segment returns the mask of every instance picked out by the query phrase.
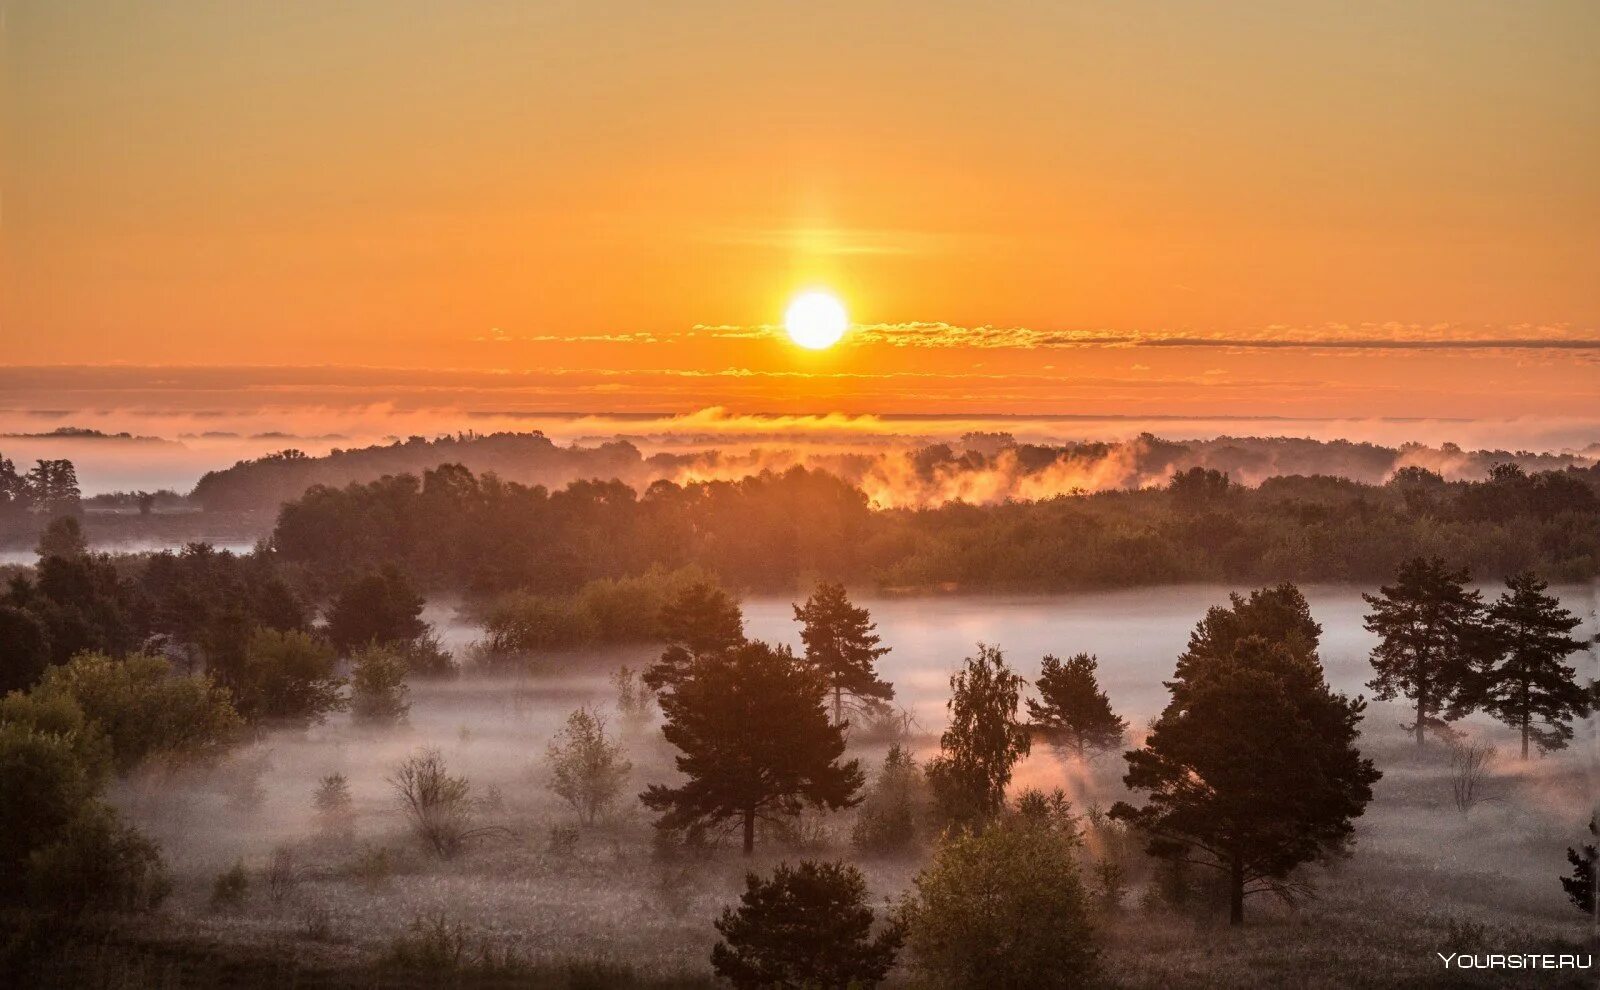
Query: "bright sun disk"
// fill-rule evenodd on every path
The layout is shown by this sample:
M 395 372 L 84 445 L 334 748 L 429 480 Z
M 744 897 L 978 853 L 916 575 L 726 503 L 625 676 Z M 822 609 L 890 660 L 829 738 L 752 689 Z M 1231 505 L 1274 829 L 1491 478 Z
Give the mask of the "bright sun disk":
M 825 291 L 807 291 L 795 297 L 785 313 L 785 326 L 788 334 L 795 343 L 808 349 L 821 350 L 839 342 L 849 325 L 847 313 L 842 303 L 833 295 Z

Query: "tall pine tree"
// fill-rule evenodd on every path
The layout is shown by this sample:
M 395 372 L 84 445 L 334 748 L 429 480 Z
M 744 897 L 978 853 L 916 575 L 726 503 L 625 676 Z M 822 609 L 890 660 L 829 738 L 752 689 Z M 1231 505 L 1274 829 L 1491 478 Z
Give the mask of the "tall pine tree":
M 715 585 L 704 581 L 689 585 L 663 607 L 659 619 L 661 637 L 667 645 L 659 658 L 643 675 L 643 680 L 653 690 L 660 691 L 686 676 L 697 660 L 723 653 L 745 642 L 742 614 L 737 600 Z
M 1542 752 L 1565 748 L 1574 733 L 1569 722 L 1588 713 L 1591 693 L 1578 683 L 1574 669 L 1561 662 L 1584 645 L 1569 635 L 1582 621 L 1560 605 L 1560 601 L 1546 592 L 1548 584 L 1529 571 L 1507 578 L 1507 589 L 1487 610 L 1491 658 L 1481 677 L 1475 699 L 1488 714 L 1520 731 L 1522 759 L 1528 758 L 1530 738 Z
M 1028 699 L 1027 704 L 1033 729 L 1052 745 L 1070 749 L 1081 759 L 1090 753 L 1115 749 L 1123 744 L 1127 723 L 1112 710 L 1108 697 L 1100 688 L 1096 678 L 1097 660 L 1092 654 L 1078 653 L 1064 662 L 1050 654 L 1043 658 L 1040 675 L 1035 684 L 1042 700 Z
M 882 647 L 867 609 L 855 606 L 849 600 L 842 584 L 822 582 L 803 606 L 794 606 L 795 620 L 803 624 L 801 636 L 805 646 L 805 659 L 823 678 L 833 696 L 833 718 L 836 725 L 842 725 L 845 699 L 887 701 L 894 697 L 893 687 L 877 677 L 875 662 L 890 651 L 888 647 Z
M 744 854 L 753 852 L 756 821 L 796 816 L 805 805 L 835 809 L 855 806 L 864 778 L 857 761 L 839 762 L 846 746 L 841 730 L 829 721 L 822 680 L 788 651 L 759 642 L 749 642 L 696 661 L 687 675 L 678 678 L 661 700 L 664 737 L 681 751 L 675 762 L 688 779 L 680 786 L 651 785 L 641 797 L 646 806 L 662 813 L 657 824 L 662 828 L 679 829 L 738 822 L 742 828 Z
M 1414 723 L 1406 729 L 1414 731 L 1418 747 L 1424 745 L 1426 730 L 1470 712 L 1476 665 L 1487 645 L 1486 627 L 1483 621 L 1481 595 L 1465 587 L 1471 578 L 1467 569 L 1451 570 L 1440 559 L 1416 557 L 1400 565 L 1395 584 L 1381 587 L 1379 595 L 1362 595 L 1372 610 L 1365 618 L 1365 628 L 1382 638 L 1369 657 L 1376 675 L 1368 684 L 1380 701 L 1405 696 L 1414 705 Z
M 1173 698 L 1153 727 L 1144 748 L 1127 754 L 1129 769 L 1123 780 L 1131 789 L 1150 791 L 1149 801 L 1142 809 L 1118 802 L 1111 814 L 1140 828 L 1150 837 L 1148 848 L 1153 856 L 1217 869 L 1227 881 L 1232 923 L 1243 922 L 1245 897 L 1255 893 L 1293 891 L 1292 872 L 1302 864 L 1336 853 L 1347 845 L 1353 833 L 1352 820 L 1362 814 L 1380 773 L 1354 747 L 1364 703 L 1330 690 L 1314 645 L 1250 635 L 1234 642 L 1226 655 L 1190 652 L 1169 686 Z M 1299 596 L 1291 585 L 1268 592 L 1281 604 Z M 1197 630 L 1197 637 L 1221 617 L 1211 613 Z

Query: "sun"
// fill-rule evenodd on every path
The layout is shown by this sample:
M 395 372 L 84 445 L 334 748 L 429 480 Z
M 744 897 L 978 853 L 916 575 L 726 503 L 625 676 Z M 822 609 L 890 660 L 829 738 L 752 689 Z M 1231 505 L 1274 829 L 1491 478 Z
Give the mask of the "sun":
M 801 293 L 792 300 L 785 313 L 785 327 L 790 338 L 797 344 L 807 349 L 820 350 L 830 347 L 841 339 L 848 328 L 849 322 L 845 308 L 838 298 L 826 291 L 814 290 Z

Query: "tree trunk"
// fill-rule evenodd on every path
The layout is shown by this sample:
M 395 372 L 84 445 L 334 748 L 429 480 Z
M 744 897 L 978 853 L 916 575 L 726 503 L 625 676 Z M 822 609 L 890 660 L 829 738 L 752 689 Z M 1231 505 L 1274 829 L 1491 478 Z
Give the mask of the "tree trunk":
M 833 721 L 835 726 L 842 725 L 842 688 L 837 684 L 834 689 Z
M 1230 876 L 1230 925 L 1239 925 L 1243 923 L 1244 917 L 1244 869 L 1242 858 L 1236 854 L 1233 858 Z
M 755 811 L 746 811 L 744 815 L 743 828 L 743 855 L 748 856 L 753 855 L 755 832 Z
M 1415 728 L 1416 742 L 1419 748 L 1425 746 L 1425 694 L 1419 692 L 1417 703 Z
M 1521 760 L 1527 760 L 1529 755 L 1529 741 L 1530 731 L 1529 718 L 1525 715 L 1522 722 L 1521 729 Z

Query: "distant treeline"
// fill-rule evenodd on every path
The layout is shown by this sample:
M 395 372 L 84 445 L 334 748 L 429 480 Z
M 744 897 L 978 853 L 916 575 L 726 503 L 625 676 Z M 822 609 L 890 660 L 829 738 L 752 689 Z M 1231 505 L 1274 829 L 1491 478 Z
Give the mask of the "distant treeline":
M 1402 559 L 1437 556 L 1491 580 L 1530 567 L 1556 581 L 1593 579 L 1600 571 L 1600 471 L 1592 468 L 1530 473 L 1506 463 L 1481 482 L 1451 482 L 1423 468 L 1405 468 L 1381 486 L 1322 476 L 1277 476 L 1251 489 L 1234 484 L 1221 472 L 1198 467 L 1173 474 L 1165 486 L 988 506 L 955 503 L 923 510 L 872 510 L 863 492 L 832 474 L 803 468 L 686 485 L 659 481 L 640 492 L 620 482 L 576 482 L 556 491 L 514 483 L 452 465 L 340 488 L 316 486 L 282 508 L 271 542 L 311 587 L 332 588 L 356 575 L 392 563 L 420 586 L 490 595 L 512 590 L 569 596 L 587 582 L 692 566 L 737 589 L 790 591 L 819 578 L 892 587 L 1056 590 L 1179 582 L 1370 581 L 1392 574 Z
M 1482 480 L 1495 463 L 1513 463 L 1530 472 L 1589 466 L 1591 459 L 1562 454 L 1496 450 L 1467 451 L 1449 443 L 1436 448 L 1413 443 L 1391 448 L 1375 444 L 1286 437 L 1220 437 L 1208 440 L 1172 441 L 1145 434 L 1128 441 L 1055 444 L 1020 443 L 1007 433 L 969 433 L 957 441 L 914 447 L 898 444 L 869 452 L 838 448 L 819 438 L 794 438 L 793 448 L 779 449 L 783 437 L 761 437 L 759 451 L 753 438 L 694 436 L 693 450 L 646 455 L 627 438 L 592 446 L 560 446 L 541 433 L 456 434 L 430 439 L 416 436 L 384 445 L 334 451 L 322 458 L 291 449 L 205 474 L 189 497 L 207 511 L 274 511 L 313 485 L 344 486 L 389 475 L 417 474 L 444 463 L 460 464 L 477 475 L 492 473 L 504 481 L 557 488 L 581 479 L 616 479 L 642 492 L 655 481 L 728 480 L 794 466 L 822 469 L 863 490 L 880 505 L 931 507 L 955 497 L 970 502 L 996 502 L 1011 498 L 1031 500 L 1072 491 L 1143 487 L 1164 482 L 1171 473 L 1199 466 L 1228 473 L 1233 481 L 1252 486 L 1277 475 L 1328 475 L 1379 484 L 1406 467 L 1424 467 L 1449 480 Z

